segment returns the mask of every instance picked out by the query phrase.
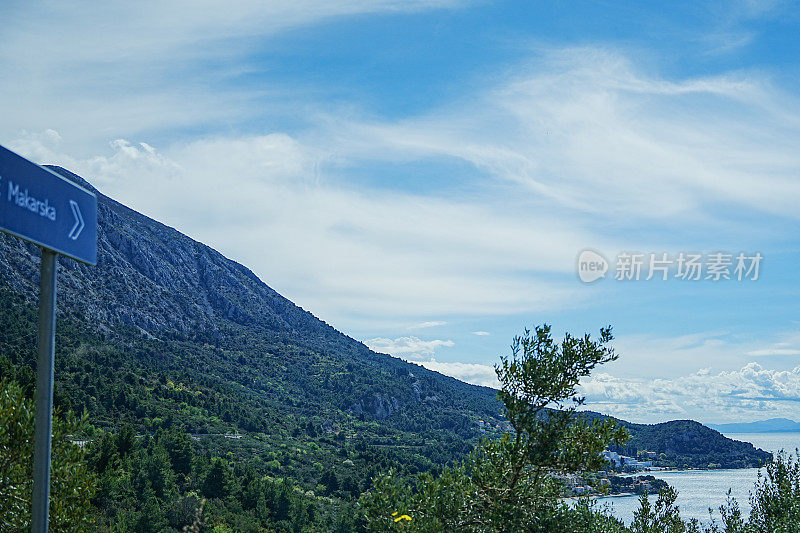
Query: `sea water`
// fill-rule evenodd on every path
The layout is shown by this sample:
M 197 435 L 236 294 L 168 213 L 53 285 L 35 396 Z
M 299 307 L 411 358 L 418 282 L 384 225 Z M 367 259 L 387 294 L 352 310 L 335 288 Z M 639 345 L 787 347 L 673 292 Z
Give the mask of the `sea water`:
M 647 472 L 655 477 L 664 480 L 678 491 L 677 504 L 683 519 L 696 518 L 707 526 L 711 521 L 708 508 L 712 509 L 713 515 L 719 522 L 720 515 L 718 508 L 726 503 L 728 489 L 731 489 L 731 496 L 736 499 L 745 517 L 749 515 L 750 507 L 749 498 L 758 476 L 758 468 L 723 470 Z M 792 452 L 800 446 L 800 433 L 751 433 L 747 434 L 725 434 L 730 438 L 751 443 L 758 448 L 775 453 L 781 449 Z M 599 505 L 608 507 L 613 515 L 630 524 L 633 519 L 633 512 L 639 508 L 639 496 L 612 496 L 597 499 Z M 655 502 L 652 495 L 651 503 Z

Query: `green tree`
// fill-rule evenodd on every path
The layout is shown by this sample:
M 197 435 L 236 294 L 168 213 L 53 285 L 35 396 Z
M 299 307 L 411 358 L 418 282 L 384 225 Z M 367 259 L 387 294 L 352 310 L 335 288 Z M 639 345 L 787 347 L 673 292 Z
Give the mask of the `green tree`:
M 173 470 L 178 474 L 189 475 L 191 471 L 192 463 L 192 451 L 190 438 L 185 432 L 172 429 L 162 435 L 159 442 L 168 453 Z
M 747 531 L 757 532 L 792 533 L 800 533 L 800 452 L 796 452 L 796 456 L 788 455 L 781 451 L 773 462 L 767 464 L 765 475 L 760 474 L 751 501 L 752 508 Z
M 125 424 L 118 433 L 115 440 L 117 447 L 117 451 L 120 457 L 123 458 L 134 451 L 137 445 L 134 427 L 129 424 Z
M 137 493 L 142 494 L 149 489 L 153 491 L 155 498 L 164 499 L 166 495 L 174 490 L 174 474 L 171 468 L 168 455 L 162 446 L 156 445 L 146 449 L 140 449 L 134 457 L 133 465 L 135 472 L 133 479 L 133 487 Z
M 233 477 L 228 464 L 223 458 L 214 457 L 203 479 L 202 490 L 207 497 L 224 499 L 230 494 Z
M 113 434 L 105 433 L 96 438 L 88 447 L 87 454 L 87 460 L 97 473 L 101 475 L 105 473 L 107 469 L 112 467 L 114 462 L 119 460 L 119 458 L 115 441 Z
M 33 438 L 35 412 L 32 400 L 26 397 L 22 388 L 14 382 L 2 381 L 0 385 L 0 531 L 20 531 L 30 528 L 31 511 Z M 69 413 L 63 417 L 56 411 L 53 418 L 51 477 L 50 526 L 53 531 L 84 531 L 93 529 L 94 520 L 90 501 L 95 491 L 96 479 L 85 463 L 83 450 L 69 440 L 69 435 L 79 435 L 87 425 L 85 417 L 77 419 Z
M 398 519 L 408 523 L 408 528 L 417 531 L 459 530 L 468 531 L 553 531 L 559 515 L 568 512 L 558 500 L 563 488 L 554 475 L 594 471 L 605 465 L 600 454 L 611 441 L 622 442 L 628 435 L 611 420 L 588 422 L 576 415 L 576 408 L 584 401 L 576 393 L 580 379 L 588 375 L 597 365 L 612 361 L 617 357 L 610 345 L 612 336 L 610 328 L 601 329 L 599 339 L 595 340 L 588 335 L 574 337 L 567 334 L 559 344 L 552 339 L 550 326 L 544 325 L 513 339 L 511 357 L 503 357 L 496 370 L 501 386 L 499 396 L 505 407 L 505 414 L 514 431 L 497 439 L 484 441 L 464 462 L 443 470 L 440 475 L 422 474 L 414 485 L 392 474 L 378 478 L 373 490 L 362 496 L 360 503 L 366 528 L 374 530 L 394 530 Z
M 334 471 L 330 470 L 326 470 L 321 477 L 320 482 L 323 486 L 324 485 L 328 493 L 333 493 L 338 490 L 340 485 L 339 480 Z
M 141 510 L 136 516 L 131 530 L 140 533 L 157 533 L 163 530 L 167 525 L 167 521 L 164 515 L 164 510 L 155 497 L 152 491 L 148 490 L 142 496 L 144 503 Z
M 745 522 L 742 516 L 741 510 L 737 502 L 731 495 L 731 488 L 727 493 L 727 503 L 719 508 L 721 514 L 723 530 L 727 533 L 743 533 L 745 530 Z M 712 528 L 710 529 L 710 533 L 717 533 L 718 531 L 716 524 L 712 524 Z
M 634 533 L 684 533 L 688 528 L 681 519 L 678 508 L 675 504 L 677 493 L 674 488 L 669 487 L 659 492 L 655 505 L 651 505 L 647 492 L 640 497 L 640 508 L 634 512 L 634 520 L 631 528 Z

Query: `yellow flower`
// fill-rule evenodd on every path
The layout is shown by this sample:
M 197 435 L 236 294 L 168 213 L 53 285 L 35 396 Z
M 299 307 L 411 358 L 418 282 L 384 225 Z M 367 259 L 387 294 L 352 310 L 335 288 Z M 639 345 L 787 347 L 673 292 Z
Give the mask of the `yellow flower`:
M 393 521 L 398 522 L 404 520 L 411 521 L 411 517 L 408 515 L 404 514 L 394 519 L 396 520 Z M 397 514 L 398 513 L 394 513 L 393 516 Z

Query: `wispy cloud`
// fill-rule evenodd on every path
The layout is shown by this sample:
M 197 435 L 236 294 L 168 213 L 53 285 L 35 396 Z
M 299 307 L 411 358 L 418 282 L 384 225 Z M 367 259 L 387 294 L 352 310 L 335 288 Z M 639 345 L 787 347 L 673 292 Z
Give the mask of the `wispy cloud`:
M 774 236 L 769 219 L 796 224 L 800 199 L 800 115 L 794 88 L 783 89 L 768 71 L 733 68 L 710 75 L 658 73 L 659 57 L 600 43 L 530 48 L 530 55 L 467 74 L 476 76 L 443 105 L 430 100 L 410 114 L 401 107 L 371 107 L 357 90 L 344 96 L 345 104 L 306 80 L 286 86 L 272 76 L 270 46 L 287 34 L 347 17 L 459 8 L 471 2 L 454 0 L 243 1 L 233 4 L 145 2 L 52 5 L 45 11 L 34 3 L 0 3 L 0 19 L 8 20 L 0 44 L 2 115 L 0 141 L 39 162 L 61 164 L 83 175 L 105 193 L 208 244 L 248 266 L 284 295 L 344 330 L 358 327 L 381 350 L 405 355 L 472 382 L 490 384 L 495 377 L 491 366 L 437 361 L 431 356 L 449 349 L 453 340 L 390 336 L 384 333 L 448 325 L 448 337 L 461 316 L 515 315 L 519 318 L 587 307 L 594 301 L 616 301 L 618 287 L 579 287 L 572 271 L 576 252 L 588 246 L 603 250 L 687 246 L 711 244 L 762 245 Z M 655 367 L 677 381 L 696 372 L 698 361 L 718 371 L 799 354 L 800 342 L 789 338 L 770 343 L 743 340 L 724 330 L 670 338 L 628 333 L 617 344 L 626 358 L 608 369 L 608 390 L 623 397 L 636 392 L 634 376 L 651 375 Z M 755 41 L 760 30 L 742 23 L 786 14 L 780 2 L 747 0 L 728 7 L 700 34 L 706 52 L 726 55 Z M 436 174 L 448 187 L 406 185 L 392 176 L 412 174 L 406 165 Z M 648 409 L 671 411 L 677 393 L 642 404 Z M 493 343 L 497 334 L 473 344 Z
M 85 154 L 110 136 L 160 135 L 170 132 L 201 129 L 207 133 L 217 131 L 218 125 L 251 121 L 254 108 L 266 101 L 271 109 L 290 106 L 287 90 L 266 80 L 256 88 L 234 83 L 249 73 L 263 71 L 263 66 L 252 62 L 252 53 L 265 40 L 283 33 L 343 18 L 367 14 L 408 13 L 463 6 L 459 0 L 347 0 L 343 1 L 303 0 L 290 2 L 246 0 L 227 4 L 205 1 L 189 3 L 146 0 L 138 2 L 120 2 L 52 4 L 45 9 L 35 3 L 0 4 L 0 19 L 7 21 L 0 47 L 0 59 L 5 73 L 0 79 L 0 90 L 13 105 L 4 106 L 0 138 L 6 142 L 22 128 L 35 131 L 51 128 L 63 133 L 72 153 Z
M 774 342 L 760 345 L 755 349 L 748 351 L 747 355 L 756 357 L 787 356 L 793 356 L 800 355 L 800 331 L 794 329 L 780 334 Z
M 450 313 L 495 314 L 559 307 L 564 302 L 580 302 L 582 292 L 572 282 L 537 279 L 536 272 L 571 271 L 573 251 L 588 239 L 578 229 L 522 211 L 514 216 L 500 206 L 464 199 L 449 199 L 390 191 L 356 190 L 335 185 L 316 172 L 326 153 L 284 133 L 238 138 L 212 138 L 169 147 L 165 152 L 146 144 L 117 140 L 110 142 L 110 154 L 80 159 L 64 153 L 59 135 L 52 131 L 19 137 L 10 145 L 38 161 L 61 164 L 91 180 L 101 191 L 208 244 L 248 266 L 286 296 L 341 327 L 359 315 L 379 319 Z M 547 236 L 529 230 L 542 224 L 551 228 Z
M 682 228 L 687 243 L 705 239 L 708 232 L 696 229 L 715 225 L 719 239 L 764 234 L 739 222 L 740 209 L 795 218 L 800 186 L 793 174 L 799 164 L 800 116 L 787 111 L 789 98 L 753 73 L 669 80 L 649 74 L 620 52 L 602 48 L 579 48 L 548 52 L 481 93 L 425 115 L 391 121 L 353 120 L 351 116 L 315 116 L 315 128 L 300 134 L 275 133 L 245 136 L 214 136 L 162 146 L 149 140 L 113 140 L 107 151 L 76 158 L 68 148 L 67 134 L 51 127 L 45 134 L 20 134 L 9 144 L 38 161 L 61 163 L 93 180 L 105 192 L 208 243 L 246 264 L 288 296 L 341 327 L 377 318 L 406 322 L 412 316 L 487 315 L 549 311 L 582 305 L 593 293 L 575 284 L 572 270 L 575 253 L 586 246 L 615 250 L 663 238 L 662 225 L 643 222 L 669 220 L 672 228 Z M 414 192 L 385 187 L 352 187 L 341 177 L 365 164 L 388 168 L 406 161 L 424 162 L 434 156 L 469 162 L 482 178 L 460 194 Z M 597 232 L 597 227 L 624 228 L 633 220 L 640 221 L 637 244 L 627 232 Z M 144 103 L 137 115 L 160 111 Z
M 406 158 L 437 154 L 464 159 L 497 178 L 511 182 L 540 207 L 551 203 L 576 212 L 620 221 L 624 217 L 667 219 L 690 224 L 712 216 L 728 218 L 732 212 L 715 209 L 719 205 L 734 205 L 793 218 L 798 215 L 794 205 L 800 197 L 800 184 L 792 177 L 800 158 L 789 139 L 800 139 L 800 114 L 788 112 L 795 100 L 771 86 L 760 74 L 738 72 L 714 76 L 669 80 L 648 74 L 622 53 L 598 47 L 557 50 L 520 68 L 522 75 L 514 75 L 480 97 L 427 116 L 409 119 L 397 124 L 352 124 L 350 136 L 363 139 L 358 147 L 372 146 L 372 153 L 405 154 Z
M 754 350 L 746 353 L 747 355 L 754 356 L 789 356 L 800 355 L 800 349 L 788 348 L 767 348 L 769 349 Z
M 424 329 L 434 327 L 442 326 L 448 323 L 445 321 L 425 321 L 409 326 L 408 328 L 409 330 Z
M 675 336 L 664 336 L 649 334 L 622 334 L 615 339 L 614 345 L 620 359 L 605 366 L 603 370 L 611 375 L 630 376 L 652 374 L 654 368 L 658 368 L 659 376 L 670 380 L 696 371 L 700 365 L 719 371 L 740 368 L 753 361 L 755 356 L 759 358 L 759 363 L 786 371 L 794 366 L 793 356 L 800 352 L 800 337 L 795 328 L 774 334 L 755 337 L 725 330 L 705 331 Z

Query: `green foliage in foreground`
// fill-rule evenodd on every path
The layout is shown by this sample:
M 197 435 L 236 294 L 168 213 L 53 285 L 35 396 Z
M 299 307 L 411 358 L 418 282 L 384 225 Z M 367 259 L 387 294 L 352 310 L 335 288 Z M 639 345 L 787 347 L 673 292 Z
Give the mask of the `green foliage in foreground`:
M 0 383 L 0 531 L 21 531 L 30 528 L 32 484 L 32 464 L 35 414 L 33 402 L 25 396 L 23 389 L 17 384 L 4 381 Z M 53 531 L 86 531 L 92 529 L 93 515 L 90 499 L 94 494 L 96 478 L 85 463 L 82 450 L 68 440 L 67 436 L 81 431 L 86 422 L 85 418 L 77 419 L 71 416 L 63 417 L 56 411 L 53 421 L 53 439 L 51 473 L 50 523 Z
M 663 489 L 652 504 L 648 494 L 642 496 L 632 524 L 627 526 L 586 498 L 572 503 L 562 501 L 558 475 L 590 472 L 602 466 L 598 459 L 599 452 L 610 442 L 623 442 L 626 435 L 611 422 L 596 420 L 590 425 L 575 413 L 574 406 L 563 409 L 566 400 L 579 405 L 583 399 L 574 397 L 578 381 L 598 365 L 615 359 L 609 329 L 601 330 L 600 339 L 566 337 L 559 346 L 551 339 L 549 326 L 543 326 L 514 340 L 511 358 L 502 360 L 496 369 L 502 388 L 499 394 L 516 434 L 481 442 L 466 460 L 442 471 L 438 476 L 427 473 L 410 482 L 391 473 L 378 479 L 373 488 L 362 496 L 359 503 L 361 526 L 370 531 L 413 531 L 592 533 L 800 533 L 800 466 L 798 459 L 781 455 L 767 467 L 765 476 L 760 477 L 751 500 L 753 509 L 749 520 L 743 520 L 737 502 L 729 498 L 728 504 L 719 509 L 721 519 L 703 530 L 696 520 L 684 521 L 676 504 L 677 492 L 671 488 Z M 563 408 L 555 413 L 544 409 L 553 404 Z
M 552 339 L 549 326 L 545 325 L 514 339 L 511 357 L 502 359 L 496 370 L 502 388 L 499 395 L 505 406 L 505 415 L 516 432 L 491 440 L 485 440 L 464 462 L 447 469 L 438 477 L 428 474 L 420 476 L 417 484 L 411 488 L 391 476 L 380 478 L 374 488 L 361 498 L 361 509 L 369 528 L 378 531 L 392 530 L 396 524 L 387 509 L 410 518 L 415 531 L 554 531 L 564 514 L 563 506 L 558 502 L 563 490 L 557 476 L 596 471 L 605 464 L 600 454 L 610 442 L 623 442 L 628 436 L 610 420 L 589 422 L 575 415 L 575 409 L 583 400 L 575 396 L 579 380 L 597 366 L 617 358 L 610 344 L 612 337 L 610 329 L 602 329 L 598 340 L 567 335 L 559 345 Z M 546 409 L 554 405 L 562 408 L 558 412 Z
M 289 481 L 261 475 L 247 462 L 232 463 L 224 458 L 196 453 L 190 438 L 185 433 L 174 431 L 159 431 L 153 436 L 135 437 L 129 426 L 115 434 L 105 434 L 93 443 L 88 455 L 88 463 L 100 477 L 99 489 L 94 502 L 100 515 L 98 521 L 100 530 L 147 532 L 178 531 L 195 524 L 204 531 L 216 528 L 244 531 L 281 530 L 292 531 L 323 531 L 333 524 L 316 498 L 300 491 Z
M 765 474 L 759 474 L 754 493 L 751 497 L 751 512 L 748 522 L 743 520 L 737 502 L 729 500 L 728 505 L 721 509 L 724 529 L 719 530 L 728 533 L 796 533 L 800 532 L 800 451 L 796 451 L 795 455 L 788 455 L 783 452 L 779 453 L 776 460 L 767 465 Z
M 533 510 L 520 510 L 520 515 L 528 514 L 523 521 L 499 523 L 488 520 L 479 511 L 474 514 L 471 522 L 461 526 L 458 531 L 475 532 L 504 532 L 545 531 L 552 533 L 800 533 L 800 475 L 798 455 L 792 456 L 782 453 L 770 464 L 755 486 L 750 501 L 753 508 L 749 519 L 744 519 L 736 501 L 729 498 L 728 503 L 720 508 L 709 526 L 703 527 L 695 520 L 683 520 L 676 504 L 677 492 L 671 488 L 661 490 L 654 500 L 647 495 L 640 496 L 640 508 L 635 512 L 633 524 L 627 526 L 590 498 L 582 498 L 575 502 L 556 502 L 549 506 L 540 506 Z M 412 511 L 401 513 L 390 509 L 404 509 L 402 501 L 422 501 L 427 497 L 414 494 L 426 483 L 409 488 L 396 479 L 386 477 L 380 482 L 385 499 L 378 502 L 373 494 L 361 501 L 363 508 L 375 503 L 386 509 L 381 516 L 365 508 L 367 516 L 367 528 L 371 531 L 388 531 L 425 532 L 454 530 L 434 525 L 430 515 L 453 512 L 445 507 L 440 507 L 421 516 Z M 456 482 L 452 485 L 454 494 L 464 488 L 463 479 L 458 473 L 449 471 L 442 474 L 441 483 Z

